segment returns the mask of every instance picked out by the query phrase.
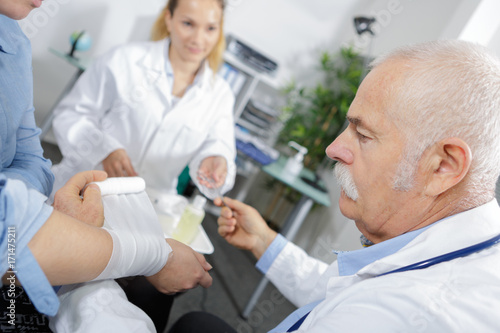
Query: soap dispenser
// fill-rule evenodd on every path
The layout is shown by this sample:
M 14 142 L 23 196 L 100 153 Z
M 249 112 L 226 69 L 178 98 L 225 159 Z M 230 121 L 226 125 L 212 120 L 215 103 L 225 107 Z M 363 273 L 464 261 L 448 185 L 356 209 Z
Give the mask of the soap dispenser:
M 289 179 L 293 179 L 297 177 L 301 171 L 303 167 L 303 160 L 308 151 L 306 148 L 293 141 L 291 141 L 287 144 L 298 151 L 296 155 L 292 157 L 288 158 L 288 160 L 285 166 L 284 171 L 285 177 Z

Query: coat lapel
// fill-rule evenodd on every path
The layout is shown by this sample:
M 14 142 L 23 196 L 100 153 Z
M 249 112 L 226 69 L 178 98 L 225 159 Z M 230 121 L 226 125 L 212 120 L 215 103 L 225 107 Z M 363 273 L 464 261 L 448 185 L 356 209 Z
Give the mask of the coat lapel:
M 150 48 L 142 59 L 139 60 L 138 65 L 144 72 L 145 76 L 146 84 L 159 92 L 159 96 L 169 105 L 171 105 L 171 96 L 170 92 L 172 88 L 169 86 L 165 71 L 165 58 L 169 43 L 168 38 L 160 41 L 150 44 Z

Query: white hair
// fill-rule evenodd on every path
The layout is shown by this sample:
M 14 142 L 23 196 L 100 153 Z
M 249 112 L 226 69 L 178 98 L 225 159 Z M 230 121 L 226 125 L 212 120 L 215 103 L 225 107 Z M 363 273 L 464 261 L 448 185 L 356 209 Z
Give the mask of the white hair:
M 483 202 L 494 197 L 495 185 L 500 173 L 500 60 L 484 47 L 464 41 L 436 41 L 406 46 L 378 58 L 372 63 L 373 67 L 392 61 L 402 61 L 405 67 L 402 77 L 389 91 L 388 115 L 392 118 L 405 137 L 406 147 L 395 185 L 403 190 L 411 188 L 417 163 L 426 149 L 441 140 L 450 137 L 460 138 L 468 144 L 472 153 L 472 161 L 467 185 L 469 196 L 468 200 L 475 197 L 477 202 Z

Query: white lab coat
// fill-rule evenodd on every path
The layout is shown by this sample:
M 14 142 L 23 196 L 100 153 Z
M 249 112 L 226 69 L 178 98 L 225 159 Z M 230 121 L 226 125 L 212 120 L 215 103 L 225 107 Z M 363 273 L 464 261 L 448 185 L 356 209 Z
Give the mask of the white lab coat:
M 233 113 L 234 97 L 227 83 L 205 64 L 199 79 L 174 106 L 172 102 L 172 89 L 168 82 L 165 70 L 165 62 L 168 43 L 167 39 L 156 42 L 133 43 L 116 48 L 95 61 L 82 75 L 72 90 L 56 108 L 53 124 L 54 132 L 63 156 L 62 162 L 53 168 L 56 178 L 54 192 L 59 188 L 76 172 L 94 169 L 102 169 L 102 160 L 115 150 L 121 148 L 126 150 L 138 175 L 145 179 L 149 195 L 176 194 L 177 178 L 188 163 L 191 177 L 197 185 L 196 173 L 202 160 L 209 156 L 220 155 L 226 158 L 228 166 L 228 175 L 221 191 L 226 192 L 233 187 L 236 168 L 234 162 L 236 156 Z
M 302 250 L 291 243 L 287 244 L 266 275 L 290 301 L 299 307 L 317 300 L 325 299 L 314 308 L 301 326 L 299 332 L 317 333 L 346 332 L 499 332 L 500 324 L 498 317 L 500 313 L 500 248 L 498 244 L 492 247 L 465 257 L 438 264 L 422 270 L 415 270 L 375 277 L 380 274 L 484 241 L 500 234 L 500 210 L 497 201 L 493 200 L 489 203 L 443 220 L 426 230 L 399 251 L 364 267 L 354 275 L 339 277 L 337 262 L 327 265 L 307 256 Z

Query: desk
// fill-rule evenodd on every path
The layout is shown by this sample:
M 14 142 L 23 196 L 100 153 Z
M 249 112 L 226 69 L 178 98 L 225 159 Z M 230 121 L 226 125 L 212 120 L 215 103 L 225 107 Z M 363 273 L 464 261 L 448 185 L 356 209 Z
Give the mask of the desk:
M 54 110 L 62 99 L 72 88 L 80 76 L 85 70 L 88 66 L 90 62 L 89 60 L 80 59 L 75 57 L 72 57 L 66 54 L 51 48 L 49 48 L 49 51 L 58 57 L 63 59 L 71 65 L 77 68 L 77 71 L 66 85 L 63 91 L 59 96 L 51 109 L 45 118 L 40 128 L 41 128 L 40 140 L 42 140 L 51 128 L 53 119 L 54 117 L 53 112 Z
M 287 159 L 280 157 L 276 162 L 262 167 L 262 170 L 269 175 L 297 191 L 302 195 L 299 201 L 295 206 L 292 211 L 287 217 L 282 229 L 281 234 L 289 240 L 293 241 L 311 208 L 314 202 L 330 207 L 330 198 L 328 193 L 320 191 L 302 180 L 301 176 L 308 179 L 314 179 L 314 174 L 311 170 L 304 168 L 298 176 L 294 178 L 289 177 L 283 172 Z M 260 296 L 269 282 L 267 278 L 263 277 L 254 291 L 242 314 L 243 318 L 248 318 L 253 308 L 256 304 Z

